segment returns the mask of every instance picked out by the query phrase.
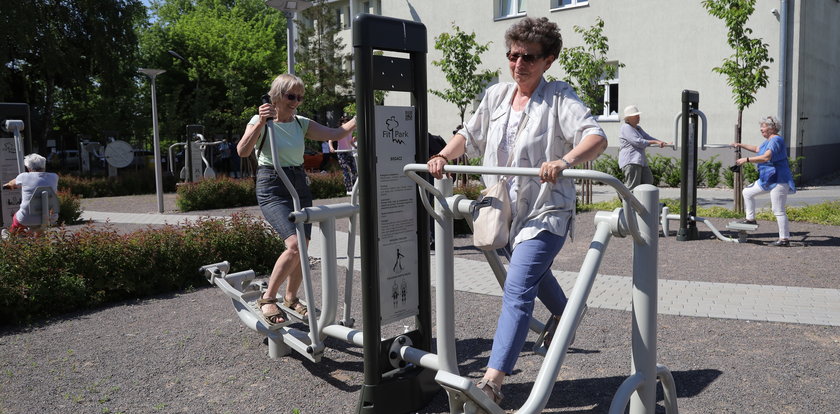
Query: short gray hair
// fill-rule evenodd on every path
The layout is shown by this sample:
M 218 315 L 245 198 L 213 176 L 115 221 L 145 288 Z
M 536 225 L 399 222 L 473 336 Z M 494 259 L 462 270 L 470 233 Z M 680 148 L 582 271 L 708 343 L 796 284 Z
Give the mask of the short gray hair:
M 32 171 L 40 172 L 44 172 L 46 167 L 46 158 L 36 153 L 32 153 L 24 157 L 24 163 L 25 167 Z
M 775 130 L 776 134 L 777 133 L 782 130 L 782 123 L 776 118 L 772 116 L 767 116 L 760 121 L 760 125 L 765 125 Z

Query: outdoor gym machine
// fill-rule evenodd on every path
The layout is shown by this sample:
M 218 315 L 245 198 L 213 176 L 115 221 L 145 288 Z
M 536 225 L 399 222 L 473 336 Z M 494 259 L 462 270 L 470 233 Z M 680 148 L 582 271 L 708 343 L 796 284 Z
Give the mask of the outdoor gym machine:
M 184 147 L 184 165 L 177 176 L 187 182 L 196 182 L 202 179 L 215 178 L 215 172 L 207 156 L 208 147 L 217 146 L 223 143 L 223 140 L 210 142 L 203 135 L 204 127 L 201 125 L 187 125 L 187 138 L 186 142 L 173 143 L 168 149 L 170 173 L 175 176 L 175 162 L 174 151 L 176 147 Z
M 680 215 L 669 214 L 669 207 L 663 207 L 660 220 L 663 232 L 666 238 L 669 234 L 669 220 L 679 220 L 679 228 L 677 234 L 677 241 L 699 240 L 699 233 L 697 227 L 698 222 L 705 224 L 719 240 L 730 242 L 744 242 L 746 237 L 745 230 L 755 230 L 756 226 L 743 224 L 742 228 L 734 228 L 732 223 L 727 227 L 739 231 L 739 238 L 735 239 L 725 236 L 706 218 L 697 216 L 697 194 L 698 136 L 700 136 L 700 149 L 705 151 L 706 148 L 729 148 L 727 144 L 707 144 L 707 120 L 704 113 L 699 110 L 699 92 L 684 89 L 681 95 L 682 109 L 675 117 L 675 136 L 681 137 L 675 142 L 680 142 L 681 158 Z M 702 131 L 698 126 L 702 119 Z
M 656 406 L 656 379 L 662 382 L 667 413 L 677 413 L 675 384 L 668 368 L 656 363 L 656 340 L 658 228 L 657 219 L 658 189 L 650 185 L 641 185 L 631 193 L 618 179 L 604 173 L 587 170 L 565 170 L 562 174 L 563 178 L 590 179 L 614 187 L 624 201 L 624 207 L 611 212 L 598 212 L 595 217 L 596 231 L 577 278 L 574 289 L 559 323 L 553 346 L 549 348 L 528 399 L 517 413 L 537 413 L 543 410 L 548 400 L 574 333 L 580 321 L 585 303 L 594 283 L 599 266 L 611 236 L 625 237 L 629 235 L 634 239 L 633 264 L 632 370 L 631 374 L 616 391 L 609 413 L 623 413 L 629 401 L 631 414 L 654 413 Z M 453 230 L 453 218 L 465 219 L 472 228 L 472 214 L 476 201 L 467 199 L 462 195 L 453 195 L 451 179 L 435 180 L 434 187 L 416 173 L 428 171 L 425 163 L 405 166 L 406 174 L 414 180 L 421 189 L 420 194 L 422 203 L 436 221 L 436 243 L 438 351 L 448 343 L 454 344 L 454 334 L 440 327 L 454 327 L 454 304 L 446 301 L 445 292 L 454 289 Z M 459 376 L 457 370 L 447 370 L 440 368 L 435 378 L 449 393 L 450 409 L 452 413 L 472 413 L 479 409 L 489 413 L 500 413 L 504 412 L 467 378 Z M 521 176 L 538 176 L 539 168 L 479 167 L 449 165 L 444 167 L 444 172 L 467 174 L 498 174 Z M 423 359 L 435 361 L 431 356 L 403 346 L 398 350 L 401 357 L 417 365 L 431 365 Z M 504 283 L 505 272 L 496 251 L 484 251 L 501 287 Z M 531 329 L 538 332 L 542 330 L 542 325 L 532 320 Z M 426 194 L 430 194 L 437 200 L 433 208 Z
M 25 148 L 31 147 L 31 142 L 25 142 L 23 131 L 29 126 L 29 105 L 22 103 L 0 103 L 0 130 L 12 136 L 0 138 L 0 172 L 2 172 L 1 182 L 5 183 L 24 171 L 24 158 Z M 11 217 L 18 209 L 21 203 L 21 192 L 17 190 L 2 189 L 0 192 L 2 216 L 0 220 L 0 225 L 7 227 L 11 226 Z
M 320 361 L 326 335 L 364 347 L 364 380 L 357 409 L 359 413 L 406 413 L 423 408 L 439 390 L 436 381 L 448 391 L 451 413 L 504 412 L 466 378 L 459 376 L 455 346 L 453 218 L 465 218 L 471 226 L 474 201 L 452 195 L 452 181 L 436 179 L 434 187 L 416 173 L 426 171 L 426 151 L 427 125 L 425 71 L 426 32 L 423 24 L 378 16 L 359 15 L 354 26 L 354 43 L 357 73 L 357 122 L 359 141 L 359 179 L 350 203 L 301 208 L 297 196 L 274 155 L 276 172 L 293 195 L 295 210 L 290 216 L 300 240 L 305 237 L 303 224 L 317 222 L 322 239 L 322 295 L 320 316 L 317 320 L 306 243 L 299 245 L 305 298 L 309 307 L 309 333 L 288 326 L 289 322 L 268 327 L 262 320 L 254 303 L 263 294 L 252 270 L 228 275 L 230 266 L 224 262 L 201 267 L 207 279 L 229 295 L 242 322 L 269 338 L 269 355 L 276 358 L 294 350 L 313 361 Z M 624 208 L 596 214 L 596 233 L 555 336 L 528 400 L 518 412 L 539 413 L 547 402 L 611 236 L 634 238 L 633 281 L 632 372 L 616 392 L 610 413 L 620 413 L 629 404 L 631 413 L 654 413 L 656 406 L 656 379 L 662 380 L 667 412 L 676 413 L 676 389 L 668 368 L 656 364 L 657 262 L 658 234 L 657 223 L 658 189 L 649 185 L 638 186 L 633 194 L 614 177 L 590 170 L 564 170 L 563 178 L 593 179 L 614 187 L 624 199 Z M 352 329 L 352 319 L 335 321 L 337 301 L 335 219 L 358 215 L 361 220 L 361 279 L 363 294 L 364 332 Z M 436 221 L 436 354 L 431 352 L 431 286 L 427 210 Z M 414 106 L 388 107 L 374 106 L 374 89 L 411 92 Z M 537 168 L 498 168 L 446 166 L 444 172 L 537 176 Z M 485 252 L 500 285 L 504 284 L 505 269 L 496 252 Z M 409 54 L 409 58 L 375 56 L 374 49 Z M 530 329 L 540 332 L 544 325 L 532 319 Z M 390 338 L 383 335 L 397 325 L 398 333 Z M 270 134 L 271 151 L 275 154 L 274 137 Z M 357 190 L 364 205 L 355 204 Z M 353 257 L 353 247 L 348 245 L 348 258 Z M 437 201 L 432 209 L 428 193 Z M 346 285 L 353 282 L 350 268 Z M 352 220 L 350 240 L 354 238 Z

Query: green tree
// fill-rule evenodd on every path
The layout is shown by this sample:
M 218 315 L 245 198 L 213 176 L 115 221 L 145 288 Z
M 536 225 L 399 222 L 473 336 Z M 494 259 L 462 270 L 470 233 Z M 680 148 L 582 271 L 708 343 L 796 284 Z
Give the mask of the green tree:
M 485 88 L 486 86 L 500 72 L 488 70 L 477 71 L 478 66 L 482 63 L 480 55 L 487 51 L 490 43 L 480 44 L 476 42 L 474 32 L 467 34 L 453 23 L 452 26 L 454 33 L 443 33 L 435 38 L 435 48 L 443 52 L 443 59 L 431 62 L 443 71 L 450 88 L 442 90 L 430 90 L 433 94 L 453 104 L 458 108 L 462 125 L 464 122 L 466 109 Z
M 558 62 L 566 74 L 564 81 L 570 84 L 576 91 L 581 99 L 593 114 L 603 114 L 604 96 L 605 91 L 604 80 L 614 78 L 619 68 L 625 64 L 613 64 L 608 61 L 606 55 L 609 49 L 608 38 L 603 35 L 604 21 L 599 17 L 591 28 L 585 28 L 575 25 L 574 31 L 582 35 L 585 46 L 578 46 L 561 50 Z
M 153 21 L 141 31 L 141 54 L 144 65 L 164 69 L 168 72 L 157 78 L 158 104 L 161 135 L 169 141 L 184 135 L 186 124 L 204 124 L 206 134 L 223 133 L 234 136 L 239 134 L 260 103 L 260 97 L 268 90 L 271 80 L 285 70 L 286 47 L 285 43 L 286 23 L 282 13 L 265 5 L 261 0 L 220 1 L 216 0 L 166 0 L 152 5 Z M 169 54 L 172 49 L 187 60 L 183 62 Z M 143 115 L 150 126 L 150 110 Z M 151 99 L 146 95 L 143 99 L 148 108 Z
M 768 84 L 767 63 L 773 62 L 768 51 L 768 45 L 759 38 L 751 38 L 752 30 L 745 26 L 755 8 L 755 0 L 705 0 L 701 3 L 711 15 L 724 21 L 727 28 L 727 42 L 735 53 L 724 60 L 721 66 L 713 68 L 714 71 L 727 77 L 727 84 L 732 88 L 733 98 L 738 110 L 735 137 L 735 142 L 740 143 L 741 139 L 743 110 L 755 102 L 755 93 Z M 736 172 L 734 190 L 735 210 L 743 214 L 744 208 L 741 193 L 743 186 L 740 172 Z M 740 156 L 739 150 L 736 156 Z
M 38 0 L 21 2 L 5 2 L 0 15 L 0 60 L 5 68 L 0 73 L 0 101 L 29 103 L 33 125 L 25 125 L 33 133 L 35 150 L 46 152 L 46 138 L 56 139 L 60 148 L 76 148 L 76 137 L 83 134 L 93 136 L 104 129 L 131 129 L 137 114 L 135 74 L 137 66 L 136 56 L 137 44 L 135 29 L 145 18 L 145 8 L 140 0 L 102 0 L 94 2 L 77 0 L 53 1 Z
M 316 0 L 313 6 L 301 12 L 303 19 L 297 19 L 299 48 L 295 55 L 297 63 L 296 71 L 306 84 L 305 98 L 300 109 L 322 123 L 327 123 L 327 114 L 341 111 L 352 100 L 352 74 L 344 68 L 351 58 L 350 53 L 343 53 L 344 45 L 339 33 L 342 29 L 336 17 L 334 9 L 330 7 L 326 0 Z

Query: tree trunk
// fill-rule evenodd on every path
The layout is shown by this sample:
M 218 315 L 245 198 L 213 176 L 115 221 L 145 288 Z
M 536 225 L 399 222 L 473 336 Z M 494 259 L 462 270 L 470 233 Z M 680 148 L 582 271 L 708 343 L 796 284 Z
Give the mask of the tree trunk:
M 744 207 L 742 194 L 743 188 L 743 173 L 742 175 L 743 167 L 734 173 L 733 181 L 733 187 L 734 195 L 733 193 L 734 208 L 735 212 L 742 214 L 744 213 Z M 742 121 L 742 116 L 743 110 L 739 109 L 738 114 L 738 118 L 735 130 L 735 143 L 741 143 Z M 741 150 L 739 146 L 735 152 L 735 161 L 741 157 Z
M 52 127 L 52 121 L 54 101 L 54 86 L 55 82 L 52 78 L 48 78 L 46 83 L 44 93 L 45 99 L 42 132 L 40 136 L 37 140 L 37 149 L 34 147 L 30 149 L 33 153 L 37 152 L 41 155 L 46 157 L 48 155 L 46 143 L 47 143 L 48 134 Z M 27 125 L 27 129 L 32 127 Z

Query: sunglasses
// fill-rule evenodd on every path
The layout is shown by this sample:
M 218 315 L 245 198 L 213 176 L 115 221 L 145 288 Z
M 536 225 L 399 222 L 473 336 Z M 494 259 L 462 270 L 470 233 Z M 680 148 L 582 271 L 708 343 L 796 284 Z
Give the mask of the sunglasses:
M 511 62 L 516 62 L 521 57 L 525 63 L 531 64 L 535 62 L 536 60 L 541 59 L 545 57 L 545 55 L 533 55 L 527 54 L 511 53 L 509 50 L 506 54 L 507 59 Z
M 301 94 L 302 95 L 291 94 L 293 93 L 288 93 L 283 95 L 285 98 L 292 101 L 297 100 L 298 102 L 302 102 L 304 100 L 304 96 Z

